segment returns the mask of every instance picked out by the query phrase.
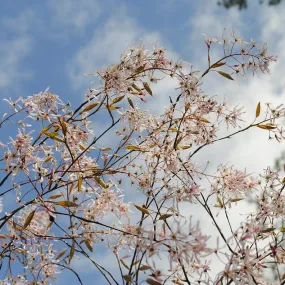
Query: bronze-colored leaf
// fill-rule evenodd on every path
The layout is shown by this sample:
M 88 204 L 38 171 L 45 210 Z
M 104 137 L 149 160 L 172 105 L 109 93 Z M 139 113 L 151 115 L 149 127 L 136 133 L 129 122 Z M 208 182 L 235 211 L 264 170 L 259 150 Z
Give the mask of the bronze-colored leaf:
M 147 82 L 143 82 L 143 85 L 145 89 L 148 93 L 149 94 L 152 96 L 153 94 L 151 89 L 148 83 Z
M 125 148 L 128 150 L 137 151 L 141 151 L 141 148 L 140 147 L 131 145 L 127 145 Z
M 107 105 L 107 109 L 110 110 L 116 110 L 120 108 L 120 107 L 112 105 Z
M 35 212 L 35 210 L 31 211 L 33 212 L 30 212 L 26 219 L 24 224 L 23 229 L 26 229 L 28 227 L 32 220 L 34 216 Z
M 127 282 L 131 282 L 132 280 L 132 275 L 124 275 L 123 277 Z
M 261 230 L 260 233 L 267 233 L 271 232 L 275 230 L 275 228 L 266 228 L 268 229 Z
M 262 129 L 271 130 L 278 128 L 277 127 L 277 125 L 269 123 L 267 124 L 260 124 L 256 126 L 260 128 Z
M 77 185 L 78 191 L 79 193 L 81 191 L 83 179 L 82 180 L 82 176 L 79 176 Z
M 130 268 L 126 262 L 122 259 L 120 259 L 120 261 L 123 265 L 125 268 L 130 269 Z
M 40 135 L 41 135 L 47 132 L 53 125 L 51 123 L 50 125 L 41 130 Z
M 134 109 L 134 105 L 130 97 L 127 98 L 127 99 L 130 106 Z
M 172 214 L 161 214 L 159 218 L 159 220 L 165 220 L 170 217 L 174 215 Z
M 103 188 L 106 189 L 110 186 L 107 184 L 97 176 L 94 176 L 94 180 Z
M 150 215 L 150 211 L 147 209 L 141 206 L 134 204 L 134 205 L 138 210 L 147 215 Z
M 79 205 L 71 201 L 58 201 L 56 202 L 52 202 L 56 205 L 66 207 L 78 207 Z
M 243 198 L 239 198 L 238 197 L 230 199 L 230 202 L 237 202 L 245 199 Z
M 222 71 L 217 71 L 219 74 L 228 79 L 233 80 L 234 80 L 231 76 L 231 75 Z
M 144 271 L 152 269 L 152 267 L 147 265 L 143 265 L 139 267 L 140 272 L 141 271 Z
M 84 240 L 86 247 L 92 252 L 93 252 L 93 248 L 91 244 L 88 240 Z
M 222 66 L 226 64 L 226 62 L 218 62 L 214 64 L 210 67 L 212 68 L 216 68 Z
M 161 285 L 163 284 L 153 279 L 148 278 L 146 281 L 146 283 L 147 283 L 151 285 Z
M 261 106 L 260 102 L 259 102 L 256 108 L 256 118 L 259 117 L 261 110 Z
M 93 103 L 92 103 L 86 106 L 80 113 L 80 114 L 84 114 L 82 113 L 89 111 L 97 106 L 99 103 L 95 102 Z
M 65 249 L 59 253 L 55 259 L 58 260 L 66 253 L 67 249 Z
M 75 243 L 73 240 L 69 255 L 69 265 L 74 255 L 75 251 Z
M 117 103 L 121 101 L 125 96 L 126 95 L 122 95 L 122 96 L 117 97 L 113 99 L 112 104 L 112 105 Z
M 55 194 L 57 195 L 53 195 L 48 198 L 49 199 L 56 199 L 63 196 L 62 194 Z

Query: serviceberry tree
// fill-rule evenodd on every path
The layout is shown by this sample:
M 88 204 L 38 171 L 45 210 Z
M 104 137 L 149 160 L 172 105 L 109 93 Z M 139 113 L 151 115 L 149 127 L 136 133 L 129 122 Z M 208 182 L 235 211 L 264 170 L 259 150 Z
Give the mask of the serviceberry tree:
M 285 107 L 259 103 L 254 111 L 253 121 L 243 128 L 239 127 L 244 111 L 242 106 L 231 106 L 225 101 L 206 95 L 200 84 L 215 73 L 229 80 L 252 73 L 268 73 L 269 64 L 277 58 L 268 54 L 267 46 L 253 42 L 246 42 L 232 33 L 229 37 L 216 38 L 206 37 L 205 42 L 207 51 L 208 67 L 202 72 L 193 70 L 192 65 L 181 60 L 175 61 L 166 58 L 164 48 L 146 49 L 142 44 L 131 48 L 123 55 L 118 63 L 89 75 L 99 77 L 100 84 L 95 88 L 89 88 L 84 102 L 74 109 L 49 90 L 14 101 L 6 100 L 11 106 L 0 122 L 0 128 L 10 130 L 11 138 L 1 137 L 1 168 L 0 193 L 4 207 L 0 221 L 0 255 L 1 285 L 54 284 L 58 274 L 65 270 L 72 272 L 76 281 L 82 284 L 80 273 L 73 269 L 74 258 L 87 259 L 104 278 L 107 284 L 277 284 L 284 283 L 285 252 L 284 248 L 285 180 L 269 167 L 259 176 L 255 177 L 232 166 L 222 164 L 212 173 L 208 167 L 208 162 L 200 161 L 196 156 L 211 145 L 256 128 L 279 141 L 284 140 L 284 131 L 277 121 L 285 117 Z M 168 78 L 177 84 L 167 106 L 162 113 L 154 114 L 144 109 L 142 105 L 147 101 L 151 102 L 153 96 L 161 96 L 152 91 L 155 84 Z M 188 204 L 189 210 L 194 205 L 211 220 L 216 232 L 211 232 L 195 219 L 181 214 L 181 207 Z M 93 252 L 99 247 L 106 247 L 117 261 L 118 274 L 94 259 Z M 250 197 L 256 205 L 247 216 L 237 214 L 239 202 Z M 102 131 L 92 128 L 92 121 L 99 122 L 104 119 L 108 125 Z M 211 53 L 214 46 L 220 47 L 221 57 L 213 62 Z M 235 228 L 231 225 L 232 214 L 240 221 L 240 226 Z M 219 220 L 222 215 L 226 216 L 227 224 L 221 225 Z M 217 240 L 215 247 L 208 244 L 212 239 Z M 220 135 L 220 130 L 225 131 L 227 135 Z M 275 278 L 270 270 L 273 265 Z

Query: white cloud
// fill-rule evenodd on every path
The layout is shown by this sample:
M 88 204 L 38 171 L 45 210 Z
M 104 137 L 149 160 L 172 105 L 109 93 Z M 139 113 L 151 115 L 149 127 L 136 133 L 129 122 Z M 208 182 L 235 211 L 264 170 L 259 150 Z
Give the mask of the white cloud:
M 0 88 L 4 90 L 2 94 L 6 95 L 7 91 L 5 92 L 6 89 L 10 89 L 12 87 L 15 89 L 19 81 L 27 79 L 32 76 L 31 72 L 26 70 L 24 71 L 21 66 L 22 60 L 31 52 L 32 48 L 32 39 L 29 35 L 28 32 L 33 16 L 33 12 L 30 10 L 24 10 L 19 16 L 15 17 L 7 17 L 2 19 L 1 24 L 2 28 L 4 29 L 12 35 L 10 39 L 7 40 L 5 39 L 0 40 Z
M 49 0 L 48 5 L 52 11 L 53 15 L 53 19 L 58 28 L 58 24 L 69 28 L 69 32 L 73 31 L 77 32 L 82 30 L 96 20 L 100 13 L 101 9 L 100 1 L 94 0 Z

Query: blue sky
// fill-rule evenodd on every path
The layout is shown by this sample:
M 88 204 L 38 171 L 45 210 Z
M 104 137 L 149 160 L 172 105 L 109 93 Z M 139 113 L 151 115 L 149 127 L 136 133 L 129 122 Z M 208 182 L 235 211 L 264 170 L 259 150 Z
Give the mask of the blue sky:
M 270 49 L 279 56 L 279 60 L 272 70 L 272 75 L 264 75 L 236 83 L 229 82 L 213 77 L 204 83 L 204 88 L 212 95 L 227 96 L 232 103 L 242 102 L 248 110 L 246 118 L 251 118 L 257 103 L 270 101 L 280 103 L 285 97 L 284 63 L 285 59 L 285 37 L 283 36 L 285 9 L 285 2 L 275 7 L 259 6 L 257 0 L 252 0 L 248 9 L 241 12 L 236 9 L 227 10 L 216 5 L 216 0 L 131 0 L 127 1 L 111 0 L 65 0 L 31 1 L 15 0 L 11 1 L 2 1 L 0 15 L 0 99 L 8 97 L 15 99 L 19 96 L 25 97 L 39 92 L 50 86 L 52 92 L 60 95 L 63 100 L 71 101 L 73 106 L 81 102 L 92 78 L 84 76 L 84 72 L 91 72 L 101 67 L 119 60 L 119 55 L 129 46 L 142 40 L 147 46 L 151 46 L 157 42 L 168 50 L 169 54 L 176 59 L 182 55 L 184 59 L 193 63 L 201 71 L 206 65 L 206 52 L 202 32 L 211 36 L 221 36 L 224 28 L 234 28 L 237 34 L 248 40 L 267 41 Z M 268 142 L 264 133 L 254 133 L 235 139 L 230 146 L 223 145 L 223 154 L 215 145 L 208 153 L 201 155 L 201 159 L 211 158 L 217 165 L 221 162 L 218 157 L 243 168 L 247 167 L 250 172 L 260 172 L 268 165 L 272 165 L 275 158 L 284 147 L 276 142 Z M 76 262 L 75 266 L 82 272 L 84 284 L 105 284 L 94 270 L 84 263 Z M 72 279 L 70 274 L 62 274 L 57 284 L 67 284 Z M 97 258 L 104 264 L 108 264 L 108 258 L 95 249 Z M 157 92 L 167 93 L 172 84 L 158 87 Z M 0 115 L 8 110 L 5 104 L 0 103 Z M 159 106 L 165 103 L 162 96 L 154 99 Z M 8 130 L 1 130 L 0 140 L 8 135 Z M 148 107 L 154 111 L 154 103 Z

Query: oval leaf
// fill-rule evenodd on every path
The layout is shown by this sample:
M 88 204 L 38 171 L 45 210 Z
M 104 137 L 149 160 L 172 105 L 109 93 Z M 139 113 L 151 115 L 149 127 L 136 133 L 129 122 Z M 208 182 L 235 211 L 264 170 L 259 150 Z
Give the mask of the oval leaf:
M 143 82 L 143 85 L 146 91 L 152 96 L 153 94 L 151 89 L 150 88 L 149 84 L 147 82 Z
M 226 62 L 218 62 L 214 64 L 210 67 L 212 68 L 215 68 L 225 65 Z
M 164 214 L 160 215 L 159 221 L 160 220 L 165 220 L 170 217 L 174 215 L 172 214 Z
M 26 229 L 28 227 L 32 220 L 34 216 L 35 212 L 35 210 L 31 211 L 33 212 L 30 212 L 26 219 L 25 223 L 24 224 L 23 229 Z
M 139 206 L 135 204 L 134 205 L 138 210 L 147 215 L 150 215 L 150 211 L 147 209 L 141 206 Z
M 219 74 L 226 78 L 230 80 L 234 80 L 231 76 L 231 75 L 222 71 L 217 71 Z
M 127 99 L 130 106 L 134 109 L 134 105 L 131 99 L 131 98 L 128 97 Z
M 82 176 L 79 176 L 77 185 L 78 187 L 78 192 L 80 192 L 82 187 Z
M 61 251 L 55 259 L 58 260 L 66 253 L 67 249 L 63 249 L 65 250 Z
M 79 205 L 71 201 L 59 201 L 55 202 L 52 202 L 56 205 L 57 205 L 65 207 L 78 207 Z
M 85 107 L 80 113 L 80 114 L 84 114 L 83 113 L 88 111 L 92 109 L 98 105 L 100 103 L 94 103 L 96 102 L 92 103 Z
M 163 284 L 153 279 L 148 278 L 146 281 L 146 283 L 147 283 L 151 285 L 161 285 Z
M 256 118 L 259 117 L 261 109 L 261 105 L 260 102 L 259 102 L 256 108 Z

